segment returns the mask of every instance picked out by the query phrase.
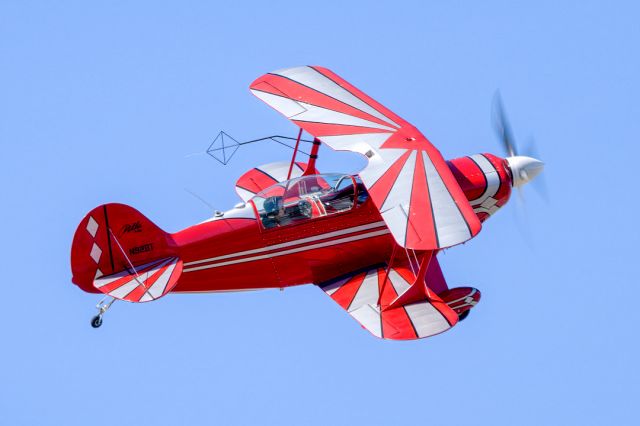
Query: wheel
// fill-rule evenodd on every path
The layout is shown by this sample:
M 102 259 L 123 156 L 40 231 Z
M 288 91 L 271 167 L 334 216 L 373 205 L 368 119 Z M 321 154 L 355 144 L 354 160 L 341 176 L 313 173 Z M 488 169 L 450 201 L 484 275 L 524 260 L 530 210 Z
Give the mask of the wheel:
M 91 326 L 94 328 L 99 328 L 102 324 L 102 317 L 101 315 L 97 315 L 91 319 Z
M 470 313 L 470 309 L 469 309 L 459 314 L 459 321 L 463 321 L 469 314 Z

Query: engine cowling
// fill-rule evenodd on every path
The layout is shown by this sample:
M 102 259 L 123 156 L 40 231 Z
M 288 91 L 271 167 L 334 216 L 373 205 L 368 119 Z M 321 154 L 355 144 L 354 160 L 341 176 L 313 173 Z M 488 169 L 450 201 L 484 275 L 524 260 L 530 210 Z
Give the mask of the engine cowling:
M 477 215 L 482 222 L 496 212 L 507 203 L 511 195 L 512 179 L 509 163 L 504 159 L 487 153 L 458 158 L 448 161 L 449 166 Z

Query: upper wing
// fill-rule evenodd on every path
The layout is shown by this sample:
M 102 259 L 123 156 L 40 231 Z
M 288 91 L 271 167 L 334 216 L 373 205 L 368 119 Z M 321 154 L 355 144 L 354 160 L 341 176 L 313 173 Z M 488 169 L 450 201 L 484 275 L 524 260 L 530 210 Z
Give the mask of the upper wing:
M 433 250 L 448 247 L 467 241 L 480 231 L 481 224 L 439 151 L 413 126 L 329 70 L 316 66 L 285 69 L 264 75 L 250 85 L 252 93 L 333 149 L 358 152 L 368 158 L 368 165 L 361 171 L 360 176 L 398 244 L 412 249 Z

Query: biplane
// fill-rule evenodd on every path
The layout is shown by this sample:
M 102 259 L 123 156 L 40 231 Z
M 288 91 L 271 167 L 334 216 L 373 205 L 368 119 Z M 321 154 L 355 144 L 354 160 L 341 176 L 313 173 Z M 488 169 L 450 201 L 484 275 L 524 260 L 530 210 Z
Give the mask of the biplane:
M 415 127 L 325 67 L 305 66 L 276 71 L 261 76 L 249 86 L 252 93 L 299 127 L 298 143 L 303 130 L 314 137 L 307 162 L 296 161 L 297 144 L 291 161 L 271 163 L 251 169 L 237 179 L 236 190 L 242 202 L 227 211 L 175 233 L 166 233 L 134 208 L 118 203 L 103 204 L 89 212 L 81 221 L 74 236 L 71 252 L 72 281 L 85 292 L 105 294 L 91 323 L 93 327 L 99 327 L 108 308 L 116 299 L 137 303 L 153 301 L 171 293 L 221 292 L 279 288 L 308 284 L 317 286 L 375 337 L 394 340 L 409 340 L 432 336 L 448 330 L 465 318 L 480 299 L 480 291 L 471 287 L 449 287 L 438 263 L 438 252 L 473 239 L 481 230 L 483 223 L 506 204 L 514 187 L 525 185 L 543 170 L 543 163 L 531 157 L 516 155 L 511 131 L 500 109 L 498 131 L 509 155 L 505 158 L 486 153 L 445 160 L 436 147 Z M 315 168 L 321 143 L 334 150 L 356 152 L 367 158 L 367 165 L 357 174 L 323 173 Z

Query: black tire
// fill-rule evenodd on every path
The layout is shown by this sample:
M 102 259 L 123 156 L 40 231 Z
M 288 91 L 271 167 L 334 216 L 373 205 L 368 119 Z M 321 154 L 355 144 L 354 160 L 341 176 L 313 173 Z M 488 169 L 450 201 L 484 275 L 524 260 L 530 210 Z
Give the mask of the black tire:
M 470 312 L 470 309 L 467 310 L 463 312 L 464 313 L 459 314 L 459 321 L 462 321 L 467 318 Z
M 102 318 L 100 315 L 96 315 L 98 316 L 93 317 L 91 321 L 91 326 L 94 328 L 99 328 L 102 324 Z

